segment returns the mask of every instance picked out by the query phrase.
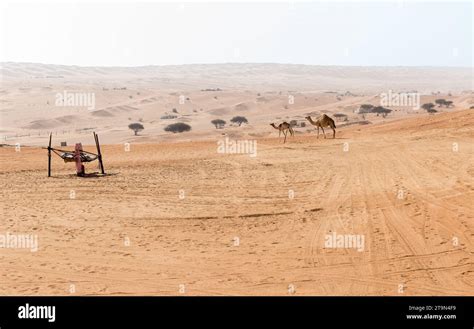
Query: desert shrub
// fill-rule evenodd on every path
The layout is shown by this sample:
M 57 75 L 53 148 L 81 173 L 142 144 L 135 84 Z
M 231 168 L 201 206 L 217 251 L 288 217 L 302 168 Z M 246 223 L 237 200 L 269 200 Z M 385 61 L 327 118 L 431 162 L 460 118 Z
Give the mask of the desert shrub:
M 374 106 L 370 104 L 362 104 L 361 106 L 360 104 L 359 110 L 358 112 L 362 114 L 363 113 L 371 113 L 373 108 L 374 108 Z
M 435 106 L 435 104 L 431 103 L 426 103 L 422 105 L 422 109 L 426 110 L 427 111 L 428 111 L 434 108 Z
M 439 107 L 445 105 L 446 101 L 445 99 L 436 99 L 435 102 Z
M 290 122 L 290 126 L 293 127 L 297 126 L 298 125 L 297 120 L 291 120 Z
M 178 113 L 178 112 L 176 108 L 173 108 L 172 111 L 174 113 Z
M 426 111 L 430 114 L 433 114 L 438 112 L 436 109 L 432 108 L 431 108 Z
M 449 107 L 453 105 L 453 101 L 449 101 L 444 99 L 436 99 L 435 102 L 438 106 L 439 107 L 440 107 L 444 105 L 445 107 Z
M 129 124 L 128 127 L 129 129 L 133 130 L 135 135 L 138 135 L 138 132 L 143 130 L 144 128 L 144 126 L 140 123 L 131 123 L 133 124 Z
M 226 123 L 226 121 L 221 119 L 215 119 L 210 122 L 216 127 L 216 129 L 222 128 Z
M 245 117 L 241 116 L 237 116 L 233 117 L 230 121 L 233 123 L 235 123 L 239 125 L 240 127 L 242 124 L 243 123 L 248 123 L 248 121 Z
M 177 117 L 176 115 L 166 114 L 165 115 L 160 117 L 160 119 L 166 120 L 169 119 L 176 119 Z
M 164 128 L 165 131 L 175 133 L 179 133 L 189 131 L 191 130 L 191 126 L 185 123 L 175 123 L 169 125 Z
M 378 114 L 376 115 L 379 116 L 380 114 L 385 118 L 390 112 L 391 114 L 392 110 L 385 108 L 381 106 L 377 106 L 377 107 L 372 108 L 371 112 L 374 113 Z

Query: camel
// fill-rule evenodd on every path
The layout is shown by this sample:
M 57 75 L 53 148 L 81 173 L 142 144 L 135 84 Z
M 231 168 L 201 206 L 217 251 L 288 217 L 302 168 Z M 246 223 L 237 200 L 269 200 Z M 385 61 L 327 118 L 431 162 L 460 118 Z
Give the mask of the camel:
M 286 139 L 288 131 L 289 131 L 291 136 L 294 136 L 294 132 L 290 124 L 286 122 L 284 122 L 277 126 L 273 123 L 270 124 L 272 127 L 278 130 L 279 130 L 279 138 L 281 135 L 281 133 L 282 131 L 285 137 L 284 140 L 284 143 L 286 143 Z
M 324 136 L 325 139 L 326 137 L 324 127 L 328 127 L 329 126 L 333 131 L 333 138 L 335 138 L 336 129 L 335 131 L 336 126 L 334 120 L 325 114 L 321 115 L 316 121 L 313 121 L 311 117 L 309 116 L 305 118 L 313 125 L 317 127 L 317 138 L 319 138 L 319 128 L 321 128 L 323 132 Z

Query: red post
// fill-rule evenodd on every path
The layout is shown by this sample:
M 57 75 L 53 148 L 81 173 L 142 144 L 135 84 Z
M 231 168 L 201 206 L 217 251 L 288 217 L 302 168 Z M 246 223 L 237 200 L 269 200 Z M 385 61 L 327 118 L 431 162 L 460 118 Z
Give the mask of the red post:
M 81 155 L 82 151 L 83 151 L 81 143 L 76 143 L 75 146 L 75 151 L 74 160 L 75 158 L 77 176 L 81 176 L 82 178 L 85 174 L 85 168 L 83 164 L 82 165 Z

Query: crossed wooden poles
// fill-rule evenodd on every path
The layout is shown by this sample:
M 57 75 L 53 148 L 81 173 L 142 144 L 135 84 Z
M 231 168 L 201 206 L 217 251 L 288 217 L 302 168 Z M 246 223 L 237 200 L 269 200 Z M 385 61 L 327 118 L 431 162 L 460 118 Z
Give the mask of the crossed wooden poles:
M 85 176 L 85 171 L 84 167 L 83 162 L 89 162 L 93 161 L 97 159 L 99 162 L 99 166 L 102 174 L 105 175 L 105 174 L 99 140 L 98 136 L 94 131 L 93 133 L 97 151 L 97 154 L 85 151 L 82 148 L 82 143 L 76 143 L 74 151 L 63 150 L 54 148 L 52 146 L 52 133 L 50 133 L 49 144 L 47 148 L 43 148 L 48 150 L 48 177 L 51 177 L 51 153 L 53 152 L 62 158 L 66 162 L 76 162 L 76 167 L 77 175 L 82 177 Z

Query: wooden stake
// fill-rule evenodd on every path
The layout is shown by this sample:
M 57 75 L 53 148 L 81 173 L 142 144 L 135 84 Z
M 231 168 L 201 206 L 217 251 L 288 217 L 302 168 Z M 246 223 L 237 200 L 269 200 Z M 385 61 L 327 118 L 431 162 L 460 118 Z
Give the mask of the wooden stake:
M 99 140 L 98 136 L 94 131 L 94 137 L 96 145 L 97 150 L 98 158 L 100 169 L 102 174 L 105 174 L 105 172 L 103 164 L 102 157 L 101 153 Z
M 48 150 L 48 177 L 51 177 L 51 149 L 52 137 L 52 133 L 50 133 L 49 143 Z

